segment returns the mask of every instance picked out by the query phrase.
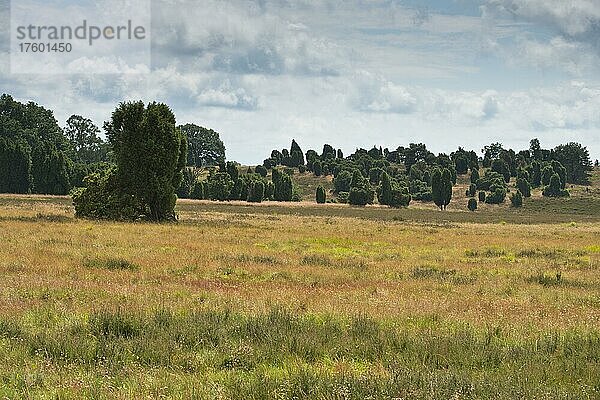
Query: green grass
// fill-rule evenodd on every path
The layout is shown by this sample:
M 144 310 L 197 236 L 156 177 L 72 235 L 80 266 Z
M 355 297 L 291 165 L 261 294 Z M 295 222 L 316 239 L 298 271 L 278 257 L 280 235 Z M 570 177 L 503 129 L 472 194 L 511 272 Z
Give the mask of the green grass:
M 331 199 L 335 196 L 332 193 L 333 187 L 332 176 L 324 177 L 325 176 L 316 177 L 312 172 L 306 172 L 302 175 L 297 171 L 292 177 L 295 184 L 301 192 L 303 201 L 314 202 L 316 201 L 316 190 L 319 185 L 323 186 L 325 190 L 327 199 Z
M 139 266 L 127 260 L 120 258 L 108 258 L 104 259 L 96 258 L 94 259 L 86 259 L 83 263 L 85 267 L 92 268 L 102 268 L 110 270 L 127 270 L 134 271 L 139 270 Z
M 12 368 L 0 371 L 0 395 L 10 398 L 21 397 L 56 396 L 110 398 L 117 392 L 134 394 L 138 397 L 149 396 L 159 389 L 163 396 L 178 398 L 214 398 L 216 389 L 225 397 L 232 399 L 302 398 L 379 399 L 405 398 L 412 399 L 514 399 L 518 398 L 559 399 L 597 398 L 600 390 L 600 335 L 591 331 L 570 331 L 559 334 L 533 334 L 528 338 L 517 337 L 496 327 L 477 329 L 469 325 L 445 322 L 436 316 L 405 320 L 375 320 L 366 316 L 343 318 L 330 315 L 301 314 L 281 308 L 274 308 L 269 312 L 247 316 L 227 310 L 190 311 L 177 313 L 163 308 L 152 312 L 122 309 L 96 311 L 87 316 L 67 318 L 49 310 L 32 311 L 19 320 L 0 318 L 0 355 Z M 56 386 L 61 370 L 69 371 L 70 378 L 80 383 L 68 391 Z M 26 369 L 39 361 L 48 368 L 35 372 Z M 98 374 L 111 377 L 106 384 L 91 378 Z

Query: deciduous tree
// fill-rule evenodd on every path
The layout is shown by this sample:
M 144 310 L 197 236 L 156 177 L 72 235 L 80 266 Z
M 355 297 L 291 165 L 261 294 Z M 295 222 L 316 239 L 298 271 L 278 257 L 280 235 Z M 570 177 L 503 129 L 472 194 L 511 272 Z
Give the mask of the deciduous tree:
M 66 121 L 66 126 L 64 131 L 66 136 L 75 152 L 76 161 L 88 164 L 107 161 L 108 147 L 106 143 L 99 137 L 100 130 L 90 119 L 77 115 L 73 115 Z
M 225 147 L 219 135 L 216 131 L 193 124 L 187 124 L 179 127 L 184 136 L 186 137 L 188 145 L 187 165 L 199 167 L 210 166 L 215 166 L 225 162 Z

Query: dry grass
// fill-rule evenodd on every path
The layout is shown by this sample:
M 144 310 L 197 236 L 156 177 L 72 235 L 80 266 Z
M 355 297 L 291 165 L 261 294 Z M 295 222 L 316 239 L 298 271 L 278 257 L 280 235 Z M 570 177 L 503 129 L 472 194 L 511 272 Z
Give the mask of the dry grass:
M 315 216 L 315 205 L 290 206 L 291 212 L 269 213 L 284 208 L 268 205 L 252 208 L 203 202 L 182 202 L 179 224 L 118 223 L 75 220 L 66 198 L 1 196 L 0 207 L 0 396 L 38 398 L 362 398 L 376 392 L 375 398 L 595 398 L 600 388 L 593 383 L 600 369 L 598 352 L 600 317 L 600 222 L 534 224 L 394 221 L 390 219 Z M 527 376 L 520 371 L 526 363 L 533 372 Z M 330 210 L 353 210 L 332 205 Z M 457 220 L 468 213 L 452 213 Z M 388 210 L 370 208 L 372 214 Z
M 3 207 L 0 211 L 0 272 L 4 278 L 1 283 L 0 308 L 7 314 L 48 303 L 85 312 L 92 306 L 125 304 L 145 308 L 164 306 L 182 309 L 226 304 L 244 311 L 262 311 L 277 303 L 301 311 L 338 313 L 350 315 L 363 312 L 375 317 L 403 318 L 416 315 L 430 315 L 482 325 L 493 324 L 561 329 L 580 326 L 596 326 L 600 318 L 599 223 L 536 225 L 384 222 L 350 218 L 328 218 L 282 215 L 188 212 L 178 225 L 106 223 L 75 220 L 66 205 L 47 201 Z M 120 260 L 136 268 L 94 268 L 89 261 Z M 555 277 L 559 272 L 562 279 L 555 285 L 542 285 L 531 279 L 541 274 Z

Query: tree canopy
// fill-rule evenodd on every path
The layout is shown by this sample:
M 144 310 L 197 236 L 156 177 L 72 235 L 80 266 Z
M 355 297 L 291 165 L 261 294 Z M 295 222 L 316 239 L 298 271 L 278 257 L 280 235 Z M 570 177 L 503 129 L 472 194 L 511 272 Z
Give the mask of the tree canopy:
M 70 181 L 72 169 L 71 150 L 70 145 L 52 112 L 32 102 L 25 104 L 15 101 L 10 95 L 1 95 L 0 100 L 0 137 L 4 139 L 0 152 L 0 165 L 11 165 L 11 168 L 0 168 L 0 181 L 11 182 L 2 186 L 5 190 L 13 192 L 61 195 L 67 194 L 71 187 Z
M 592 163 L 587 148 L 578 143 L 571 142 L 566 144 L 557 146 L 553 152 L 553 158 L 564 166 L 566 170 L 565 172 L 566 182 L 573 184 L 589 185 L 590 181 L 590 173 L 592 170 Z
M 75 153 L 75 158 L 77 161 L 89 164 L 98 162 L 107 161 L 108 146 L 99 136 L 100 130 L 90 119 L 77 115 L 73 115 L 66 121 L 65 135 Z
M 225 147 L 219 135 L 216 131 L 193 124 L 186 124 L 179 127 L 179 128 L 187 140 L 188 145 L 187 164 L 189 166 L 202 167 L 219 165 L 225 162 Z
M 434 203 L 441 209 L 439 210 L 445 210 L 450 203 L 452 196 L 452 179 L 451 172 L 447 169 L 442 169 L 436 168 L 432 174 L 432 194 Z
M 176 191 L 182 181 L 187 151 L 187 142 L 180 130 L 176 128 L 175 116 L 167 105 L 159 103 L 150 103 L 146 107 L 142 101 L 121 103 L 113 113 L 110 121 L 105 124 L 105 129 L 115 157 L 117 166 L 104 175 L 100 175 L 91 185 L 76 192 L 73 196 L 76 210 L 81 210 L 78 214 L 83 217 L 115 219 L 132 219 L 143 218 L 155 221 L 175 220 Z M 97 207 L 99 196 L 119 199 L 112 204 L 118 209 Z M 121 213 L 119 208 L 128 211 Z

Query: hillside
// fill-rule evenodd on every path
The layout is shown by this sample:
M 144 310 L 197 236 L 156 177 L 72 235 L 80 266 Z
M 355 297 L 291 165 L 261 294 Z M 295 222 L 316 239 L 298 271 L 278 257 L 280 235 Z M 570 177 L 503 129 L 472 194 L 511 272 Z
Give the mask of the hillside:
M 524 220 L 528 218 L 539 221 L 567 220 L 578 220 L 582 218 L 593 220 L 600 219 L 600 167 L 595 167 L 591 174 L 591 182 L 590 186 L 569 185 L 570 197 L 564 198 L 547 198 L 542 195 L 542 188 L 532 189 L 532 198 L 526 199 L 522 209 L 513 209 L 508 200 L 502 204 L 496 205 L 480 203 L 478 212 L 471 216 L 463 216 L 459 217 L 447 216 L 449 220 L 481 221 L 496 220 L 504 218 L 512 220 L 519 219 Z M 409 207 L 414 213 L 381 209 L 377 204 L 369 206 L 361 215 L 361 210 L 349 211 L 339 211 L 340 207 L 347 208 L 340 204 L 336 205 L 329 204 L 316 207 L 330 207 L 331 213 L 337 215 L 345 213 L 385 219 L 397 214 L 415 215 L 422 212 L 421 221 L 429 217 L 436 219 L 445 219 L 443 215 L 428 214 L 418 210 L 436 210 L 436 206 L 431 202 L 413 201 Z M 302 194 L 302 202 L 315 204 L 316 188 L 321 184 L 326 190 L 328 199 L 335 199 L 332 176 L 317 176 L 309 172 L 300 173 L 296 167 L 292 176 L 294 183 Z M 456 184 L 453 188 L 453 196 L 447 211 L 466 211 L 468 197 L 466 193 L 470 183 L 469 175 L 458 175 Z M 273 210 L 301 206 L 294 203 L 285 204 L 270 202 L 264 202 Z M 212 204 L 203 201 L 203 207 L 210 207 L 214 209 L 227 208 L 227 204 Z M 516 181 L 513 177 L 508 185 L 510 191 L 516 191 Z M 302 204 L 302 213 L 310 213 L 310 204 Z M 315 211 L 315 215 L 326 215 L 328 211 Z M 240 173 L 246 172 L 248 166 L 241 166 Z M 230 206 L 242 206 L 236 202 L 232 202 Z M 266 178 L 271 179 L 270 171 Z

